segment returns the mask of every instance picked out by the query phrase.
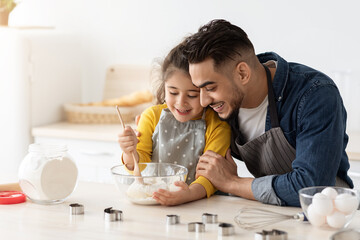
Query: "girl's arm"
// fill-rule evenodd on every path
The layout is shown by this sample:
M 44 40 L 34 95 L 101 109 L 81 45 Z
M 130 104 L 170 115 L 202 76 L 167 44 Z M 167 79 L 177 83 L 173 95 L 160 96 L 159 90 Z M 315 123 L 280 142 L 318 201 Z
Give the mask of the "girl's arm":
M 177 205 L 205 198 L 207 194 L 205 188 L 200 184 L 195 183 L 188 186 L 185 182 L 179 181 L 175 182 L 175 186 L 179 187 L 178 191 L 171 192 L 167 190 L 161 189 L 160 189 L 156 192 L 154 192 L 153 197 L 154 199 L 162 205 L 170 206 L 173 205 Z

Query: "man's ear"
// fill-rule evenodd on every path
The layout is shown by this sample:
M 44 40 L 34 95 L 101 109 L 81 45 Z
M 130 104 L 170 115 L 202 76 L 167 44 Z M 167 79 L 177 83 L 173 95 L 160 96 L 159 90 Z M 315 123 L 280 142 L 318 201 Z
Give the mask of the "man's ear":
M 249 66 L 246 62 L 241 62 L 236 65 L 236 70 L 235 70 L 239 80 L 240 80 L 240 82 L 243 86 L 247 85 L 250 79 L 251 74 L 251 70 Z

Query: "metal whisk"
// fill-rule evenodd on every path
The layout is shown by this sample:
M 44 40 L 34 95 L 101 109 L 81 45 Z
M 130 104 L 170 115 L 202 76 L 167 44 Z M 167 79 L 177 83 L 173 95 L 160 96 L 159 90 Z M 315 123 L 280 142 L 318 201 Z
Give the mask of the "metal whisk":
M 292 219 L 299 221 L 306 221 L 305 215 L 302 213 L 298 213 L 294 215 L 289 215 L 271 211 L 265 209 L 257 208 L 242 208 L 235 217 L 234 220 L 238 225 L 240 227 L 249 230 L 257 229 L 283 221 L 287 220 Z

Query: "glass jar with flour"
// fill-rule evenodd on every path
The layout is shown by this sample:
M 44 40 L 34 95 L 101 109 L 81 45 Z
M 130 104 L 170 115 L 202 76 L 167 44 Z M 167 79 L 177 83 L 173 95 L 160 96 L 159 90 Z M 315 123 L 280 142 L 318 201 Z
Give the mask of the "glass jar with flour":
M 36 203 L 45 204 L 54 204 L 63 202 L 73 191 L 76 187 L 78 176 L 78 169 L 75 163 L 67 151 L 67 146 L 63 145 L 39 144 L 38 143 L 29 145 L 28 153 L 23 160 L 19 169 L 19 182 L 22 190 L 30 200 Z

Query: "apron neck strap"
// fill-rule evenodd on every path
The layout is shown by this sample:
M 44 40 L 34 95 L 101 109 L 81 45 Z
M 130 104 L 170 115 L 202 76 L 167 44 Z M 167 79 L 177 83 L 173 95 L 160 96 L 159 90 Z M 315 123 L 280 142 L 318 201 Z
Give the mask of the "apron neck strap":
M 277 112 L 275 99 L 274 92 L 272 85 L 271 73 L 268 67 L 264 65 L 263 65 L 266 71 L 268 88 L 268 99 L 269 105 L 270 117 L 271 127 L 274 128 L 281 126 L 279 124 L 279 122 Z

